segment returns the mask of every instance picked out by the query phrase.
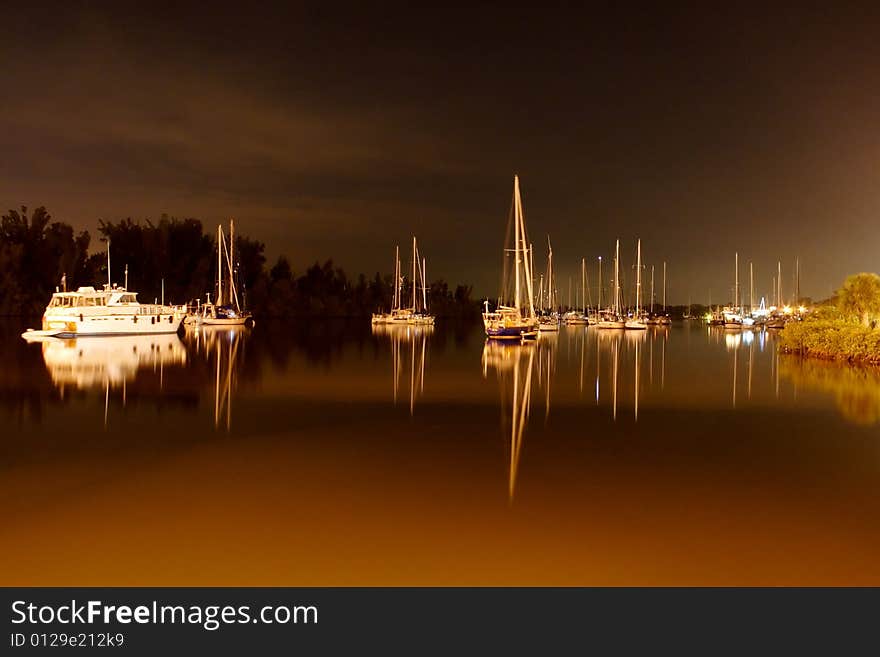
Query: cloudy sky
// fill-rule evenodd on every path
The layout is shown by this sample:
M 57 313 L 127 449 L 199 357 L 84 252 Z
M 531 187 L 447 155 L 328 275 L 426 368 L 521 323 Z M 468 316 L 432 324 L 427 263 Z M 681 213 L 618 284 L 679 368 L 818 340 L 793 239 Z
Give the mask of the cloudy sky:
M 551 235 L 563 293 L 585 256 L 594 275 L 597 256 L 609 257 L 618 236 L 628 275 L 640 236 L 646 264 L 668 262 L 670 301 L 720 301 L 732 296 L 734 253 L 738 250 L 745 284 L 748 262 L 754 260 L 758 292 L 769 291 L 777 260 L 783 260 L 783 286 L 791 292 L 795 257 L 801 257 L 803 294 L 824 298 L 850 272 L 880 269 L 880 16 L 830 9 L 787 13 L 737 7 L 718 11 L 669 6 L 655 12 L 610 5 L 574 13 L 531 3 L 523 8 L 418 8 L 378 4 L 362 9 L 291 4 L 283 9 L 237 4 L 230 7 L 150 3 L 138 8 L 70 2 L 61 7 L 0 9 L 0 82 L 5 93 L 0 106 L 0 207 L 46 205 L 55 217 L 94 231 L 99 218 L 197 216 L 209 226 L 234 215 L 239 230 L 266 242 L 270 260 L 287 253 L 296 271 L 329 256 L 350 272 L 391 271 L 394 247 L 418 234 L 431 276 L 473 283 L 478 294 L 496 294 L 514 172 L 521 176 L 527 223 L 536 245 Z

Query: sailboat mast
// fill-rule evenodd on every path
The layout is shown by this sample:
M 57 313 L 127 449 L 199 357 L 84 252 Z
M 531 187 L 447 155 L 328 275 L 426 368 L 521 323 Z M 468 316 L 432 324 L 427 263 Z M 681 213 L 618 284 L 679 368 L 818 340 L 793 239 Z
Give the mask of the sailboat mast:
M 423 303 L 423 310 L 427 312 L 427 290 L 426 267 L 426 258 L 423 257 L 422 268 L 422 281 Z
M 781 261 L 778 261 L 778 269 L 776 281 L 777 287 L 776 294 L 777 292 L 777 307 L 780 308 L 782 307 L 782 295 L 781 272 Z
M 735 272 L 734 305 L 734 309 L 739 308 L 739 291 L 738 268 L 738 251 L 735 254 Z
M 417 254 L 416 239 L 414 235 L 413 238 L 412 268 L 412 311 L 416 313 L 416 288 L 417 280 L 416 276 L 417 266 Z
M 532 279 L 534 270 L 534 264 L 533 260 L 534 250 L 533 245 L 531 242 L 529 245 L 529 280 L 532 285 L 534 280 Z
M 218 257 L 218 287 L 216 303 L 217 306 L 221 306 L 223 302 L 223 297 L 222 256 L 223 240 L 222 225 L 218 225 L 218 235 L 217 239 Z
M 655 297 L 654 284 L 654 280 L 655 268 L 652 264 L 651 274 L 650 297 L 650 303 L 649 301 L 650 309 L 650 313 L 653 314 L 654 310 L 654 301 Z
M 614 265 L 614 295 L 613 308 L 615 315 L 620 316 L 619 279 L 619 238 L 616 242 Z
M 582 293 L 582 313 L 586 316 L 586 281 L 585 262 L 585 258 L 582 258 L 582 287 L 581 285 Z
M 514 306 L 519 316 L 520 312 L 520 258 L 521 242 L 520 235 L 519 212 L 520 197 L 518 176 L 515 176 L 514 187 L 514 211 L 515 233 L 515 247 L 514 251 L 515 261 L 515 291 Z
M 665 315 L 666 309 L 666 296 L 667 286 L 666 267 L 666 263 L 664 260 L 663 267 L 663 286 L 662 307 Z
M 229 247 L 227 253 L 229 264 L 228 278 L 229 278 L 229 295 L 230 302 L 235 298 L 237 302 L 237 294 L 235 293 L 234 282 L 234 251 L 235 247 L 234 236 L 234 219 L 230 219 L 230 232 Z
M 603 285 L 602 270 L 602 258 L 600 255 L 598 258 L 598 304 L 597 309 L 601 311 L 602 307 L 601 300 L 602 302 L 602 289 Z
M 399 309 L 400 305 L 400 274 L 399 251 L 399 245 L 396 245 L 395 252 L 394 286 L 393 306 L 392 309 L 395 310 Z
M 753 264 L 754 263 L 750 262 L 750 298 L 749 311 L 751 315 L 753 309 L 754 303 L 754 293 L 753 270 Z
M 636 317 L 638 317 L 640 313 L 641 293 L 641 266 L 640 243 L 640 238 L 637 243 L 637 271 L 636 294 Z
M 552 254 L 552 248 L 549 235 L 548 236 L 548 305 L 551 313 L 555 310 L 554 305 L 553 290 L 554 292 L 553 283 Z

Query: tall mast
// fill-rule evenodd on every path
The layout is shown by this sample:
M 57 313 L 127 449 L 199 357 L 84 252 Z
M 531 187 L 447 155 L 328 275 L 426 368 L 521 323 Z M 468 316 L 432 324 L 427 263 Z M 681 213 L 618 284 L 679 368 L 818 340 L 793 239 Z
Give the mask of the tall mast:
M 400 275 L 399 252 L 399 245 L 396 245 L 395 252 L 394 286 L 393 306 L 393 310 L 399 309 L 400 305 Z
M 783 304 L 782 301 L 782 295 L 781 272 L 781 261 L 778 261 L 778 271 L 776 280 L 777 286 L 777 307 L 781 308 Z
M 230 219 L 230 232 L 229 247 L 227 251 L 227 256 L 229 264 L 228 279 L 229 277 L 229 296 L 230 302 L 235 298 L 237 306 L 237 295 L 235 294 L 234 281 L 234 255 L 235 251 L 234 230 L 234 219 Z
M 553 284 L 552 255 L 552 249 L 549 234 L 547 238 L 548 244 L 548 306 L 551 313 L 554 311 Z
M 796 260 L 796 293 L 795 306 L 798 307 L 800 306 L 800 290 L 799 267 L 799 256 Z
M 111 271 L 110 247 L 111 243 L 109 235 L 107 241 L 107 258 L 108 280 L 108 289 L 112 288 Z
M 738 268 L 738 252 L 735 252 L 735 272 L 734 305 L 735 309 L 739 308 L 739 291 Z
M 534 270 L 534 261 L 533 263 L 534 248 L 531 242 L 529 245 L 529 279 L 530 283 L 533 283 L 532 279 Z
M 751 314 L 754 304 L 754 293 L 753 270 L 753 264 L 754 263 L 750 262 L 750 296 L 749 313 Z
M 527 236 L 524 219 L 521 197 L 519 197 L 519 211 L 520 231 L 522 239 L 524 253 L 529 257 L 524 261 L 526 290 L 528 297 L 528 302 L 529 318 L 536 321 L 536 315 L 534 305 L 534 296 L 531 261 L 532 262 L 531 252 L 532 252 L 531 246 L 527 241 Z
M 649 301 L 650 309 L 650 313 L 653 314 L 654 310 L 654 300 L 655 296 L 654 289 L 654 276 L 655 270 L 654 265 L 652 265 L 651 274 L 650 297 L 650 303 Z
M 545 303 L 544 294 L 544 276 L 545 275 L 541 274 L 539 280 L 539 287 L 538 294 L 539 306 L 538 310 L 542 312 L 545 310 L 544 301 Z
M 416 238 L 414 235 L 413 238 L 412 271 L 412 311 L 416 313 L 416 288 L 417 280 L 416 276 L 417 260 L 417 255 Z
M 426 258 L 423 257 L 422 266 L 422 281 L 423 303 L 423 310 L 427 312 L 427 290 L 426 267 Z
M 520 196 L 518 175 L 515 175 L 514 186 L 514 212 L 515 234 L 515 247 L 514 251 L 515 261 L 515 290 L 514 307 L 519 317 L 520 314 L 520 254 L 521 244 L 520 235 L 519 212 Z
M 223 302 L 223 294 L 222 271 L 223 267 L 222 262 L 222 250 L 224 242 L 223 243 L 222 225 L 218 225 L 217 247 L 218 249 L 218 289 L 217 298 L 215 303 L 217 306 L 221 306 Z
M 663 298 L 662 302 L 664 315 L 666 311 L 666 294 L 667 288 L 666 267 L 666 263 L 664 260 L 663 267 Z
M 598 282 L 599 286 L 598 291 L 598 304 L 597 308 L 600 312 L 602 308 L 601 300 L 602 302 L 602 289 L 603 285 L 602 272 L 602 258 L 600 255 L 598 258 Z
M 586 316 L 586 281 L 585 262 L 585 258 L 582 258 L 582 313 Z
M 620 316 L 619 281 L 619 239 L 616 240 L 614 268 L 614 303 L 613 308 L 616 316 Z
M 640 244 L 640 238 L 637 242 L 637 270 L 636 293 L 636 310 L 635 315 L 637 319 L 640 313 L 641 293 L 641 267 Z

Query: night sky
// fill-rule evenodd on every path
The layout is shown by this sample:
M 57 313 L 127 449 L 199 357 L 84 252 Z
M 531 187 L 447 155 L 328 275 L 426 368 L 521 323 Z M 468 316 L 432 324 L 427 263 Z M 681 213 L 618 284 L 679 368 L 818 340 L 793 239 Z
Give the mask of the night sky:
M 732 297 L 734 251 L 739 251 L 744 288 L 750 259 L 755 262 L 758 292 L 768 292 L 778 259 L 782 259 L 784 292 L 792 292 L 795 256 L 802 258 L 801 293 L 826 298 L 848 273 L 880 270 L 880 17 L 832 10 L 769 14 L 765 8 L 639 10 L 624 2 L 574 14 L 531 3 L 524 9 L 500 8 L 300 7 L 272 10 L 244 2 L 225 10 L 205 3 L 183 10 L 176 4 L 148 3 L 145 10 L 103 8 L 71 2 L 44 8 L 0 8 L 0 84 L 0 208 L 46 205 L 55 218 L 95 232 L 98 218 L 197 216 L 212 230 L 219 219 L 235 216 L 238 230 L 266 242 L 269 261 L 286 252 L 296 273 L 329 256 L 351 273 L 391 272 L 395 243 L 405 246 L 415 232 L 427 257 L 429 277 L 474 283 L 476 295 L 496 295 L 514 172 L 520 174 L 527 225 L 537 247 L 551 234 L 564 302 L 569 274 L 579 276 L 580 257 L 587 257 L 594 279 L 596 256 L 609 257 L 618 236 L 628 276 L 639 236 L 647 265 L 668 261 L 670 302 L 719 302 Z M 536 269 L 544 268 L 544 248 L 536 249 Z

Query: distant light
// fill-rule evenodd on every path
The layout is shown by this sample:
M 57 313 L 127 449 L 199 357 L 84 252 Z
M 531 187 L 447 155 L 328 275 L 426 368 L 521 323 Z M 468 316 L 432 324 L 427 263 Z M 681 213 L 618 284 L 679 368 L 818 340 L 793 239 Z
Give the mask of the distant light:
M 799 305 L 798 312 L 801 314 L 805 313 L 807 309 L 806 308 L 805 306 L 801 305 L 800 307 Z
M 790 306 L 786 305 L 785 307 L 784 305 L 783 312 L 784 314 L 788 315 L 792 314 L 792 309 Z

